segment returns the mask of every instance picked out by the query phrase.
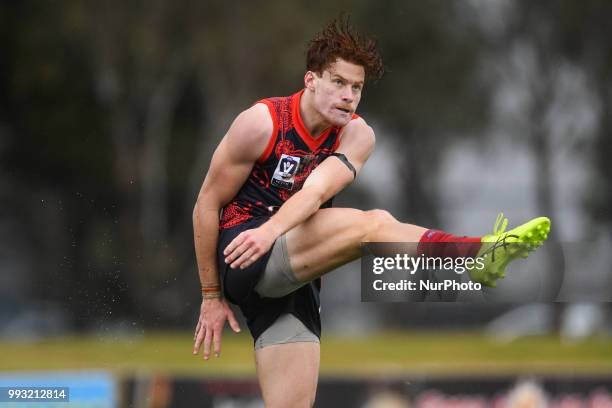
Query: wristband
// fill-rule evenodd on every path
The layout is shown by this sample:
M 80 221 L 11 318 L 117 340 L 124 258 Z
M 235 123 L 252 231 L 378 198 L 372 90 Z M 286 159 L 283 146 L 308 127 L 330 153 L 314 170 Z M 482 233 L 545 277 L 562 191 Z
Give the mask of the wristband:
M 204 300 L 213 299 L 220 299 L 222 296 L 220 291 L 216 291 L 216 292 L 207 293 L 203 293 L 202 295 Z
M 209 299 L 220 298 L 221 296 L 221 289 L 220 284 L 205 284 L 201 286 L 202 297 L 205 299 Z

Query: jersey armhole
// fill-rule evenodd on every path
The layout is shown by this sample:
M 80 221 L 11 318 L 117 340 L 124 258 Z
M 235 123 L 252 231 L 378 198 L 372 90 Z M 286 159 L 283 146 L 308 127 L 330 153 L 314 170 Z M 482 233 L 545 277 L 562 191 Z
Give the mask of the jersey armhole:
M 264 151 L 257 161 L 258 163 L 262 163 L 266 161 L 270 155 L 272 151 L 278 131 L 278 119 L 273 105 L 270 101 L 266 100 L 260 100 L 254 104 L 261 103 L 265 104 L 268 108 L 271 118 L 273 122 L 273 127 L 272 134 L 270 135 L 268 143 Z

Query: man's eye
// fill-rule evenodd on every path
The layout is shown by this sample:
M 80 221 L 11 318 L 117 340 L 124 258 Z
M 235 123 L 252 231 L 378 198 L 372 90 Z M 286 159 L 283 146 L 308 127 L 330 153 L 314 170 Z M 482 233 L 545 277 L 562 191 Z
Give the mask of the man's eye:
M 337 78 L 334 82 L 339 85 L 342 85 L 342 81 L 338 79 Z
M 357 85 L 355 85 L 354 87 L 353 85 L 353 90 L 356 91 L 361 91 L 361 86 Z

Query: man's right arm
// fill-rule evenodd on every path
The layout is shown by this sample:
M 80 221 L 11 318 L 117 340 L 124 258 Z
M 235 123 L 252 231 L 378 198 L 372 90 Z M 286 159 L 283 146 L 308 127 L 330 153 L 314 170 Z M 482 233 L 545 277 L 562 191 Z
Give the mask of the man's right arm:
M 194 242 L 199 276 L 202 287 L 216 287 L 219 283 L 216 250 L 218 240 L 219 210 L 235 196 L 248 177 L 254 164 L 266 147 L 272 132 L 273 126 L 267 106 L 257 103 L 237 117 L 215 151 L 209 169 L 199 193 L 193 212 Z M 239 329 L 232 315 L 228 316 L 231 311 L 221 299 L 203 299 L 199 321 L 196 328 L 194 354 L 198 352 L 200 344 L 204 339 L 204 357 L 208 358 L 211 340 L 213 340 L 216 354 L 220 351 L 221 332 L 226 318 L 230 317 L 230 324 L 235 331 Z

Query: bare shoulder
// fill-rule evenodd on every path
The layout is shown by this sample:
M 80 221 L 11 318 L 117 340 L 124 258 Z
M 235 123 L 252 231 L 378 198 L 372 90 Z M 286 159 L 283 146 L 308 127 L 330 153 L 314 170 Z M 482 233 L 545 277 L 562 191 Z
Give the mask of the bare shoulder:
M 221 143 L 235 153 L 254 161 L 262 154 L 266 147 L 273 131 L 273 122 L 267 106 L 261 103 L 258 103 L 238 114 Z
M 367 123 L 363 118 L 359 117 L 350 121 L 344 128 L 342 134 L 341 144 L 352 144 L 357 143 L 369 149 L 373 149 L 376 139 L 373 128 L 367 124 Z
M 235 119 L 213 154 L 210 166 L 200 192 L 200 197 L 205 197 L 217 206 L 222 206 L 228 203 L 237 193 L 248 177 L 254 164 L 265 149 L 272 133 L 273 123 L 266 105 L 257 104 L 240 113 Z

